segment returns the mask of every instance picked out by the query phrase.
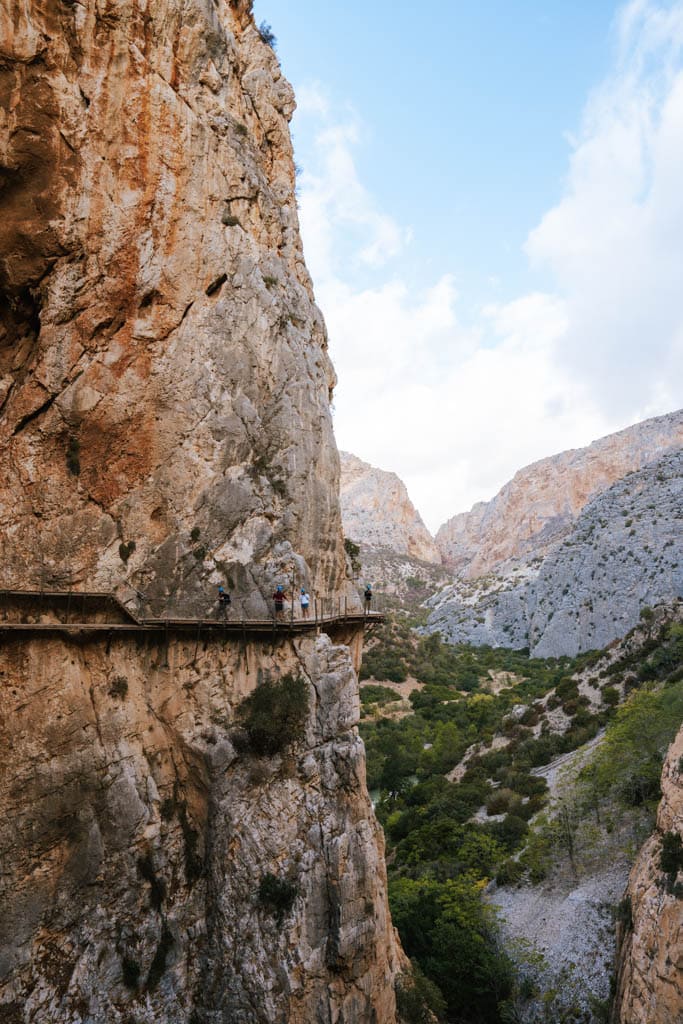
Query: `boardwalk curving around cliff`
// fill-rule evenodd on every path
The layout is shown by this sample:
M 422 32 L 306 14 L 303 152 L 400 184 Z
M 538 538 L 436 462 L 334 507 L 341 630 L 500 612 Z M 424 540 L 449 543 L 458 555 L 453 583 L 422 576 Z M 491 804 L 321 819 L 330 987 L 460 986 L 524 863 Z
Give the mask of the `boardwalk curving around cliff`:
M 136 615 L 111 592 L 0 590 L 0 635 L 19 633 L 34 635 L 53 633 L 76 634 L 143 634 L 188 633 L 200 635 L 258 637 L 264 635 L 304 635 L 323 631 L 333 634 L 341 630 L 364 630 L 385 621 L 381 612 L 349 610 L 347 600 L 339 599 L 321 603 L 319 612 L 317 600 L 313 605 L 313 612 L 307 616 L 294 617 L 293 605 L 289 614 L 283 613 L 281 617 L 259 618 L 220 616 L 216 618 L 180 617 L 143 617 Z M 19 614 L 23 613 L 24 619 L 13 618 L 11 605 L 19 606 Z M 108 610 L 111 617 L 102 619 Z M 51 614 L 53 619 L 44 621 Z

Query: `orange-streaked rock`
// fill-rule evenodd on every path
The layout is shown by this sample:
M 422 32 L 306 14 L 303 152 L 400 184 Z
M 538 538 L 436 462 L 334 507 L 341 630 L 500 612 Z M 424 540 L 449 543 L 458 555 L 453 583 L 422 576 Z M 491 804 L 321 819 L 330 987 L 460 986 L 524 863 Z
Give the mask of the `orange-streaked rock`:
M 337 460 L 328 401 L 335 382 L 322 316 L 315 305 L 299 236 L 289 124 L 295 101 L 272 50 L 262 42 L 244 0 L 138 3 L 127 0 L 70 4 L 31 0 L 0 19 L 0 168 L 6 185 L 0 193 L 0 549 L 4 585 L 113 586 L 126 579 L 146 594 L 157 610 L 200 611 L 208 585 L 230 579 L 235 597 L 250 612 L 261 610 L 276 578 L 294 576 L 314 592 L 345 591 Z M 137 547 L 126 563 L 119 556 L 119 544 L 133 540 Z M 201 547 L 189 538 L 199 528 Z
M 615 1024 L 668 1024 L 683 1019 L 683 899 L 668 889 L 666 876 L 661 868 L 660 860 L 662 836 L 667 832 L 683 837 L 683 727 L 667 754 L 662 774 L 662 797 L 657 814 L 657 830 L 644 845 L 631 872 L 627 892 L 631 904 L 632 926 L 622 924 L 618 966 L 617 991 L 612 1018 Z M 683 872 L 678 872 L 678 887 L 683 883 Z
M 109 590 L 128 583 L 142 593 L 143 612 L 213 615 L 216 583 L 228 584 L 236 617 L 266 614 L 275 581 L 305 585 L 313 597 L 356 596 L 346 578 L 338 492 L 339 464 L 328 405 L 335 380 L 299 237 L 289 123 L 295 100 L 272 51 L 259 37 L 248 0 L 20 0 L 0 13 L 0 588 Z M 148 636 L 4 635 L 0 651 L 0 1018 L 14 1024 L 186 1024 L 197 1021 L 371 1020 L 395 1024 L 394 981 L 406 963 L 390 923 L 381 833 L 367 795 L 363 746 L 357 734 L 359 636 L 334 646 L 324 634 L 291 641 L 274 636 L 257 643 L 217 640 L 197 632 L 191 641 L 169 635 L 161 645 Z M 283 755 L 260 757 L 237 749 L 238 705 L 261 681 L 289 674 L 304 678 L 310 700 L 305 734 Z M 295 901 L 280 921 L 258 892 L 269 873 L 294 886 Z M 49 604 L 49 597 L 30 612 L 34 622 Z

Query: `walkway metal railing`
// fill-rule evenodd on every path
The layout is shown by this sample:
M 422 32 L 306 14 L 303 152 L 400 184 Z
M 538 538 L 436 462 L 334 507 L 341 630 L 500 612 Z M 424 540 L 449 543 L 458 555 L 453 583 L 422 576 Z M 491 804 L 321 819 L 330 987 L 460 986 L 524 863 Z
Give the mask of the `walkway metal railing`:
M 0 590 L 0 609 L 7 600 L 32 606 L 38 614 L 61 611 L 64 618 L 53 621 L 26 621 L 0 617 L 0 634 L 6 631 L 39 633 L 46 632 L 98 633 L 165 632 L 172 630 L 183 632 L 202 631 L 248 633 L 263 633 L 276 631 L 301 633 L 316 631 L 322 628 L 365 627 L 381 622 L 384 618 L 382 614 L 373 610 L 350 609 L 347 598 L 317 598 L 312 601 L 307 615 L 295 608 L 296 602 L 289 602 L 285 609 L 266 618 L 246 617 L 237 613 L 234 608 L 220 609 L 211 617 L 143 617 L 132 612 L 112 592 L 60 591 Z M 101 611 L 109 602 L 122 621 L 88 621 L 85 616 L 89 606 Z

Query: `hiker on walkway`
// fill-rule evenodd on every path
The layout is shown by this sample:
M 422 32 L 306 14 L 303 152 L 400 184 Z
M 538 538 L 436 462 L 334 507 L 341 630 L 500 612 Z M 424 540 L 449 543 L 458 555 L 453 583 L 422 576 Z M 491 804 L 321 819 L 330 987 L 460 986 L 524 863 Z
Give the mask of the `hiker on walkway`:
M 307 619 L 309 614 L 310 597 L 306 590 L 302 586 L 300 593 L 300 601 L 302 617 Z
M 274 593 L 273 592 L 273 597 L 275 613 L 276 618 L 281 617 L 284 609 L 284 605 L 285 595 L 283 585 L 278 584 Z
M 366 584 L 364 592 L 365 610 L 366 614 L 370 611 L 373 594 L 371 584 Z
M 219 607 L 224 618 L 227 619 L 227 614 L 231 604 L 231 596 L 220 584 L 218 587 L 218 597 Z

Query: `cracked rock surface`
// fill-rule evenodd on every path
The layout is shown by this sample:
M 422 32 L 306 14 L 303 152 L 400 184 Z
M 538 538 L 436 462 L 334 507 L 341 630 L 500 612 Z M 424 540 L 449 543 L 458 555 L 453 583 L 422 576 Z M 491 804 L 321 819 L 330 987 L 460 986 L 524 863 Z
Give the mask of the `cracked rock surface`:
M 289 120 L 296 104 L 273 52 L 261 39 L 244 0 L 161 0 L 149 5 L 127 0 L 88 0 L 84 3 L 26 0 L 0 15 L 0 468 L 0 557 L 6 586 L 115 587 L 123 578 L 142 590 L 155 612 L 200 612 L 208 583 L 229 581 L 244 614 L 262 614 L 275 579 L 293 573 L 309 590 L 328 595 L 345 587 L 337 481 L 339 469 L 328 404 L 336 380 L 327 353 L 326 329 L 314 299 L 299 237 Z
M 1 850 L 0 1015 L 9 1024 L 129 1024 L 222 1023 L 395 1021 L 393 982 L 404 961 L 389 920 L 382 838 L 365 789 L 365 751 L 356 731 L 359 709 L 357 681 L 348 650 L 323 635 L 263 648 L 177 640 L 164 644 L 121 638 L 82 642 L 64 639 L 4 642 L 0 658 L 0 682 L 5 700 L 0 725 Z M 270 758 L 239 750 L 236 709 L 266 669 L 273 679 L 290 673 L 305 679 L 310 708 L 304 735 L 294 746 Z M 279 917 L 258 895 L 266 874 L 293 888 L 293 904 Z
M 338 492 L 339 464 L 328 407 L 335 380 L 299 237 L 289 123 L 295 101 L 273 52 L 258 35 L 247 0 L 21 0 L 0 13 L 0 590 L 115 591 L 144 615 L 202 617 L 214 612 L 215 584 L 228 584 L 236 618 L 264 617 L 275 582 L 305 586 L 314 598 L 357 601 L 346 575 Z M 327 636 L 237 638 L 204 633 L 5 632 L 0 635 L 0 1017 L 4 1024 L 395 1024 L 394 980 L 406 963 L 389 919 L 382 837 L 366 791 L 364 749 L 356 731 L 361 633 L 334 645 Z M 309 708 L 304 732 L 278 754 L 260 757 L 242 745 L 238 706 L 259 684 L 289 676 L 304 680 Z M 0 617 L 53 625 L 63 611 L 24 596 L 4 600 Z M 111 623 L 113 602 L 101 598 L 93 616 Z
M 631 872 L 626 894 L 630 903 L 631 919 L 620 924 L 619 935 L 621 946 L 618 958 L 617 990 L 612 1017 L 613 1024 L 665 1024 L 680 1020 L 683 1009 L 683 907 L 681 899 L 683 872 L 668 878 L 661 865 L 662 839 L 667 834 L 683 839 L 683 728 L 681 728 L 667 755 L 662 772 L 662 798 L 658 810 L 656 831 L 645 844 Z

